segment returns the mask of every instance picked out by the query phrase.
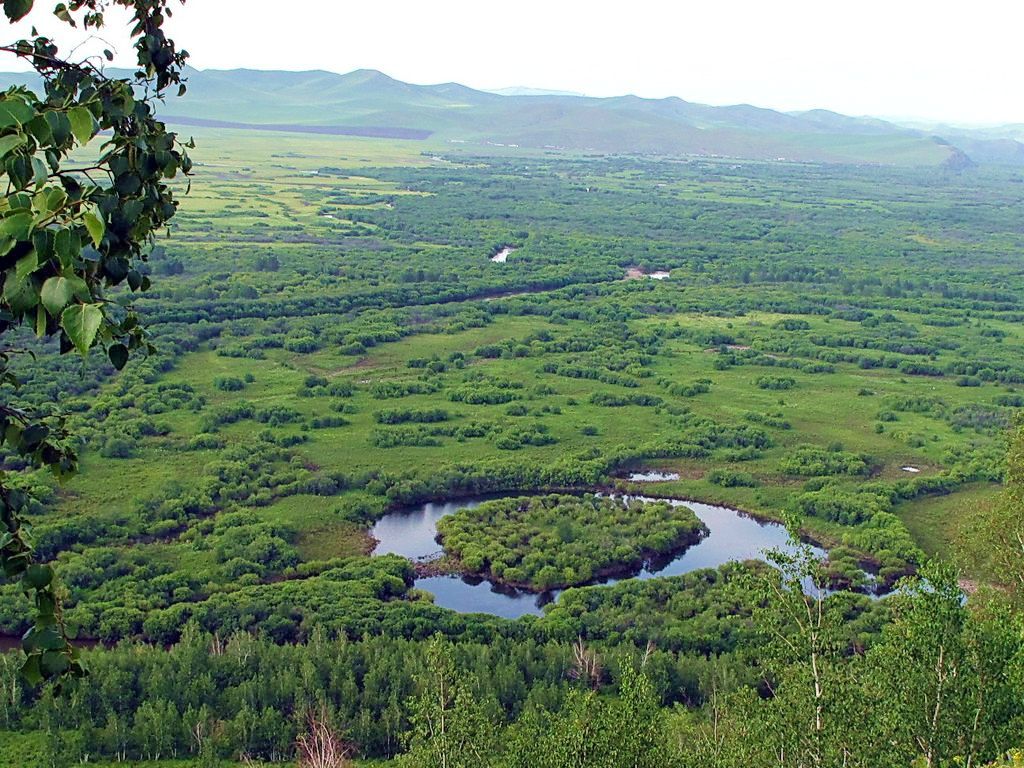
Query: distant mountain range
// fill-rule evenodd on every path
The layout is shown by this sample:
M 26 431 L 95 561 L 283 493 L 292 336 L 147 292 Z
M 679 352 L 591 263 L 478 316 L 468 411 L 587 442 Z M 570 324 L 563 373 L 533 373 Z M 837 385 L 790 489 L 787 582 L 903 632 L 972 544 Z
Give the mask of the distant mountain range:
M 1024 164 L 1024 126 L 1009 126 L 981 131 L 943 126 L 912 128 L 873 118 L 850 117 L 822 109 L 790 114 L 748 105 L 717 107 L 688 102 L 678 98 L 648 99 L 632 96 L 600 98 L 522 88 L 494 92 L 478 91 L 456 83 L 416 85 L 398 81 L 376 70 L 359 70 L 343 75 L 322 71 L 293 72 L 238 69 L 190 71 L 188 94 L 182 98 L 169 98 L 162 114 L 168 122 L 177 124 L 462 142 L 484 149 L 490 146 L 566 149 L 607 153 L 639 153 L 826 162 L 945 166 L 961 170 L 976 163 Z M 0 88 L 30 81 L 28 74 L 0 74 Z

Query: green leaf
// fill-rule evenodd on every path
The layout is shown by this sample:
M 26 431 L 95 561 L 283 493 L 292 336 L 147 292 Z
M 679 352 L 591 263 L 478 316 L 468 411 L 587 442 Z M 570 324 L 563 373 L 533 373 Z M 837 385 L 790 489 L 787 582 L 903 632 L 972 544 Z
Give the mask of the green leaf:
M 67 115 L 59 111 L 46 111 L 44 116 L 53 138 L 53 142 L 57 145 L 64 146 L 73 133 L 69 119 Z
M 61 325 L 71 342 L 82 355 L 86 355 L 94 342 L 98 331 L 103 320 L 103 313 L 99 304 L 77 304 L 65 309 L 61 316 Z
M 42 564 L 33 564 L 28 567 L 23 577 L 26 584 L 33 589 L 38 590 L 49 586 L 53 579 L 54 574 L 52 567 Z
M 70 122 L 72 132 L 78 142 L 83 145 L 87 144 L 95 134 L 96 124 L 95 120 L 91 112 L 86 107 L 76 107 L 68 111 L 67 116 Z
M 33 0 L 4 0 L 4 12 L 10 21 L 17 21 L 21 19 L 31 11 L 33 4 Z
M 67 278 L 60 276 L 48 278 L 43 284 L 40 295 L 42 304 L 52 317 L 59 317 L 64 308 L 69 304 L 74 296 L 74 288 Z
M 43 160 L 37 157 L 33 157 L 31 161 L 32 162 L 33 176 L 36 186 L 40 187 L 45 184 L 48 177 L 48 170 Z
M 27 240 L 33 224 L 33 216 L 29 213 L 17 213 L 0 219 L 0 236 L 5 236 L 10 237 L 16 240 Z
M 63 228 L 56 231 L 54 238 L 54 251 L 63 268 L 72 267 L 77 259 L 81 254 L 81 242 L 78 233 L 74 230 L 70 228 Z
M 125 366 L 129 358 L 129 350 L 122 344 L 118 343 L 110 346 L 108 350 L 108 356 L 113 366 L 118 370 L 122 370 Z
M 30 685 L 39 685 L 44 679 L 40 670 L 40 657 L 37 655 L 31 655 L 26 660 L 21 670 L 22 675 Z
M 13 126 L 20 126 L 30 121 L 34 117 L 35 112 L 29 105 L 17 98 L 10 98 L 8 99 L 0 100 L 0 128 L 5 128 Z
M 50 650 L 43 654 L 41 660 L 41 670 L 49 677 L 55 677 L 60 675 L 67 671 L 70 666 L 70 662 L 66 654 L 58 650 Z M 61 647 L 63 648 L 63 642 Z
M 35 650 L 51 651 L 64 648 L 65 643 L 57 628 L 52 625 L 41 628 L 38 624 L 24 636 L 22 644 L 24 649 L 28 652 Z
M 24 136 L 20 134 L 7 135 L 9 136 L 0 137 L 0 158 L 4 157 L 15 149 L 25 144 L 26 140 Z
M 106 226 L 104 220 L 97 210 L 85 212 L 83 219 L 87 230 L 93 242 L 94 246 L 98 248 L 104 236 Z
M 38 295 L 31 279 L 19 279 L 13 270 L 7 270 L 3 291 L 3 298 L 15 314 L 22 314 L 34 308 L 38 303 Z
M 18 280 L 25 280 L 39 267 L 38 252 L 33 249 L 24 256 L 16 261 L 15 274 Z
M 138 193 L 142 186 L 142 180 L 137 174 L 129 173 L 117 177 L 115 181 L 115 188 L 121 195 L 130 196 Z
M 32 199 L 32 207 L 39 214 L 47 216 L 61 209 L 67 201 L 67 193 L 60 187 L 45 187 L 34 195 Z

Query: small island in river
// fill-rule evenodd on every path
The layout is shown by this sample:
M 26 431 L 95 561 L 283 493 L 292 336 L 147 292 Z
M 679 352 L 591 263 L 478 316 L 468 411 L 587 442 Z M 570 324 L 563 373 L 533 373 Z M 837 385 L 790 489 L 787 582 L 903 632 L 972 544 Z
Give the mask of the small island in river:
M 709 531 L 692 510 L 665 502 L 554 494 L 498 499 L 456 512 L 437 521 L 438 537 L 444 548 L 444 556 L 424 566 L 433 573 L 452 572 L 483 577 L 494 583 L 537 592 L 592 583 L 605 578 L 636 575 L 649 561 L 677 555 L 702 539 Z

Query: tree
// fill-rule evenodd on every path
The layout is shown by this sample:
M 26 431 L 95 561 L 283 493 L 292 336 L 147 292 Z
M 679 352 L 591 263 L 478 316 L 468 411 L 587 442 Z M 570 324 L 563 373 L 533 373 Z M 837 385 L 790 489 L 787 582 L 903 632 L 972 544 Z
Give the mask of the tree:
M 926 564 L 918 576 L 905 582 L 900 595 L 894 597 L 893 621 L 885 627 L 881 641 L 868 652 L 864 683 L 868 700 L 878 703 L 874 710 L 876 744 L 884 744 L 886 757 L 896 755 L 905 764 L 917 758 L 923 768 L 952 764 L 954 759 L 964 766 L 976 766 L 1018 742 L 1024 713 L 1018 683 L 1024 638 L 1020 621 L 1000 603 L 985 604 L 979 597 L 965 603 L 955 568 L 934 562 Z
M 421 691 L 411 704 L 412 731 L 409 743 L 410 751 L 401 757 L 399 764 L 405 768 L 485 768 L 494 754 L 494 735 L 495 727 L 457 670 L 453 646 L 438 635 L 429 642 L 427 649 L 427 667 L 420 681 Z
M 75 351 L 84 356 L 99 345 L 116 369 L 123 368 L 132 353 L 152 351 L 131 303 L 133 295 L 150 287 L 143 265 L 158 230 L 167 225 L 178 206 L 168 181 L 192 169 L 185 146 L 154 115 L 154 104 L 173 85 L 183 94 L 182 71 L 187 55 L 164 35 L 163 24 L 172 13 L 171 0 L 74 0 L 58 3 L 52 13 L 67 26 L 101 30 L 107 9 L 118 6 L 128 11 L 138 70 L 129 78 L 108 77 L 96 60 L 71 61 L 50 38 L 38 35 L 0 46 L 0 50 L 28 62 L 41 80 L 41 93 L 15 86 L 0 94 L 0 183 L 7 182 L 0 204 L 0 383 L 17 391 L 19 383 L 11 363 L 27 350 L 11 339 L 20 326 L 32 330 L 38 338 L 57 338 L 62 354 Z M 22 672 L 31 681 L 81 675 L 83 668 L 65 630 L 53 567 L 34 561 L 31 533 L 22 516 L 32 501 L 17 473 L 0 470 L 0 566 L 7 578 L 18 578 L 35 605 L 35 622 L 22 641 L 26 656 Z M 31 468 L 48 468 L 60 479 L 77 470 L 73 441 L 60 414 L 31 411 L 9 402 L 0 404 L 0 447 L 25 459 Z M 32 14 L 35 0 L 4 0 L 4 12 L 11 23 Z M 84 153 L 97 158 L 89 162 L 77 159 Z M 103 132 L 100 145 L 91 143 Z
M 768 730 L 766 744 L 771 743 L 780 765 L 811 765 L 848 764 L 851 750 L 845 730 L 851 702 L 841 702 L 851 683 L 850 666 L 842 663 L 846 653 L 841 606 L 828 598 L 822 563 L 811 547 L 799 539 L 799 520 L 792 518 L 787 521 L 790 532 L 790 550 L 771 552 L 768 558 L 779 572 L 767 571 L 760 576 L 764 601 L 753 616 L 755 624 L 765 637 L 760 660 L 765 674 L 764 685 L 773 695 L 765 714 L 774 723 Z
M 571 689 L 557 713 L 535 708 L 527 711 L 506 736 L 507 768 L 660 768 L 673 763 L 667 758 L 668 742 L 664 717 L 644 665 L 623 667 L 619 698 L 601 696 L 597 691 L 578 686 Z
M 1009 438 L 1004 485 L 1003 491 L 993 505 L 981 507 L 969 517 L 962 536 L 968 550 L 964 559 L 976 565 L 980 563 L 989 570 L 994 581 L 999 584 L 1019 607 L 1024 606 L 1024 417 L 1019 417 Z
M 318 712 L 310 711 L 307 716 L 307 731 L 299 736 L 296 743 L 299 768 L 345 768 L 351 765 L 352 748 L 339 737 L 331 725 L 329 714 L 325 707 Z

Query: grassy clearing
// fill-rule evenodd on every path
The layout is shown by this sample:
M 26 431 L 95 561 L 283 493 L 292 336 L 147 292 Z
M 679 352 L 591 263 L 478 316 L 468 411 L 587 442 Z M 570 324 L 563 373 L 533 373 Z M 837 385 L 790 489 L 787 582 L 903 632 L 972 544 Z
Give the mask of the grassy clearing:
M 970 535 L 969 521 L 978 511 L 995 502 L 1001 490 L 1000 486 L 993 484 L 973 484 L 952 495 L 926 498 L 903 504 L 897 512 L 925 551 L 930 554 L 944 556 L 953 553 L 963 537 Z

